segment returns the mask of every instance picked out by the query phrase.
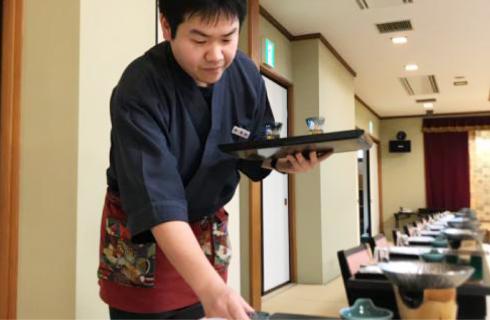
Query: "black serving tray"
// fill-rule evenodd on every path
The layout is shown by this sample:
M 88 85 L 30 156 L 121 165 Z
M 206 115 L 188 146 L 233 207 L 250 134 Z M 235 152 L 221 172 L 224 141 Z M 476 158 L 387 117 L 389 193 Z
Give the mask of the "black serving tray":
M 351 130 L 309 135 L 267 140 L 251 141 L 245 141 L 236 143 L 219 145 L 219 148 L 224 152 L 232 154 L 243 159 L 252 160 L 263 160 L 269 158 L 279 158 L 284 157 L 289 154 L 299 153 L 300 152 L 307 156 L 312 151 L 317 151 L 317 153 L 325 153 L 331 150 L 335 153 L 350 152 L 369 149 L 373 143 L 371 138 L 362 130 Z

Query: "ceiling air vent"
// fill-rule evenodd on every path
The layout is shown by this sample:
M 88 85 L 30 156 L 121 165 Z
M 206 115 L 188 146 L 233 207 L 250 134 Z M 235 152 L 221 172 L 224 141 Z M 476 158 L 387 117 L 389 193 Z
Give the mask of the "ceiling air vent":
M 412 96 L 413 95 L 417 95 L 434 94 L 439 93 L 439 90 L 436 79 L 434 75 L 424 75 L 426 76 L 421 76 L 405 77 L 399 78 L 401 83 L 403 87 L 406 91 L 408 95 Z
M 386 23 L 376 24 L 377 27 L 379 32 L 383 34 L 386 33 L 399 32 L 404 31 L 408 31 L 413 30 L 412 25 L 410 20 L 401 20 L 403 21 L 398 21 L 390 22 Z
M 368 9 L 372 9 L 390 7 L 413 3 L 413 0 L 356 0 L 356 1 L 361 10 Z

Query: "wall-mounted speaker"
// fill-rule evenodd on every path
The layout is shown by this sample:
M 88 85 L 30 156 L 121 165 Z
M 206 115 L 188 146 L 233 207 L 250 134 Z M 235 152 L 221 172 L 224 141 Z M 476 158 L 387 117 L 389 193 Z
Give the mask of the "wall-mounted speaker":
M 406 152 L 411 152 L 411 141 L 409 140 L 393 140 L 389 141 L 389 151 L 392 152 L 397 152 L 401 153 Z
M 396 137 L 397 140 L 393 140 L 389 141 L 389 151 L 392 152 L 401 152 L 399 153 L 407 152 L 411 152 L 411 142 L 410 140 L 406 140 L 407 135 L 404 131 L 401 131 L 397 132 Z

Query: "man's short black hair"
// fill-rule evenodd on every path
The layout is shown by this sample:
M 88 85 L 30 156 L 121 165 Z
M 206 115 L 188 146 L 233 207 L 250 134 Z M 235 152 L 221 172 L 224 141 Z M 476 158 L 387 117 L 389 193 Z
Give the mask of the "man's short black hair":
M 179 25 L 187 19 L 196 15 L 201 17 L 210 23 L 214 20 L 218 18 L 223 14 L 232 18 L 237 17 L 241 26 L 246 15 L 247 11 L 247 0 L 158 0 L 160 13 L 166 18 L 171 28 L 172 38 L 174 38 L 176 34 Z

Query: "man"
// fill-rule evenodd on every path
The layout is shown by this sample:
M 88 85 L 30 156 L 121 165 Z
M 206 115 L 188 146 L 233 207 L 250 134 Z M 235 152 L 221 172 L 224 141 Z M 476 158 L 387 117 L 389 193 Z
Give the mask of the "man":
M 272 168 L 285 173 L 306 172 L 329 155 L 318 158 L 314 151 L 307 160 L 300 154 L 262 163 L 239 160 L 218 150 L 218 144 L 241 141 L 246 134 L 250 140 L 263 138 L 265 123 L 273 120 L 263 80 L 253 63 L 242 53 L 237 51 L 240 27 L 246 14 L 246 0 L 160 0 L 161 24 L 164 36 L 167 41 L 154 47 L 128 66 L 113 92 L 111 99 L 111 118 L 112 122 L 110 164 L 107 174 L 108 190 L 102 219 L 100 252 L 101 260 L 98 272 L 101 298 L 109 305 L 111 318 L 200 318 L 204 316 L 238 319 L 246 319 L 253 310 L 241 297 L 226 285 L 226 277 L 230 254 L 227 244 L 227 214 L 222 207 L 233 197 L 239 179 L 238 169 L 255 181 L 265 178 Z M 243 129 L 241 135 L 233 134 L 235 128 Z

